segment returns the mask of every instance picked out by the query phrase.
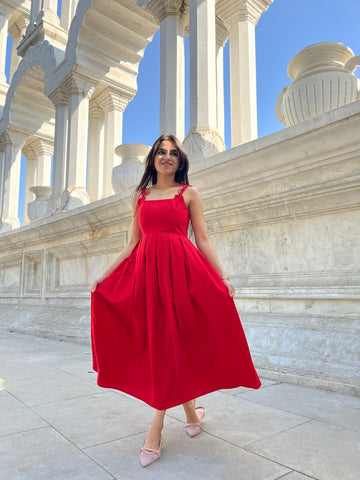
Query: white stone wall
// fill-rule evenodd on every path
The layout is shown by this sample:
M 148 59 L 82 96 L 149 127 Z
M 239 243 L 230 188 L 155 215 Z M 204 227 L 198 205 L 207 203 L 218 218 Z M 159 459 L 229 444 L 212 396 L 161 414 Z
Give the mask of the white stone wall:
M 190 180 L 202 193 L 208 231 L 226 270 L 237 289 L 236 300 L 256 366 L 263 376 L 350 393 L 360 393 L 360 338 L 360 257 L 359 241 L 360 235 L 360 139 L 357 133 L 360 125 L 360 101 L 307 122 L 232 149 L 192 165 Z M 90 341 L 89 289 L 93 279 L 107 266 L 127 242 L 131 217 L 129 195 L 118 194 L 71 211 L 62 213 L 0 235 L 0 308 L 1 328 L 83 342 Z

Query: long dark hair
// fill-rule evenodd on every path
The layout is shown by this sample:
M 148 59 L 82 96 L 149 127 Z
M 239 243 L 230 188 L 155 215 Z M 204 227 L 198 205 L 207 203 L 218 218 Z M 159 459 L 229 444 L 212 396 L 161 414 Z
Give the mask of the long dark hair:
M 188 177 L 189 163 L 187 155 L 180 142 L 173 134 L 162 134 L 154 143 L 146 159 L 145 166 L 145 170 L 140 182 L 135 191 L 140 191 L 149 185 L 155 185 L 157 182 L 157 172 L 155 168 L 154 160 L 162 141 L 169 141 L 173 142 L 179 155 L 179 167 L 175 174 L 175 182 L 180 183 L 178 184 L 184 183 L 188 185 L 189 183 Z

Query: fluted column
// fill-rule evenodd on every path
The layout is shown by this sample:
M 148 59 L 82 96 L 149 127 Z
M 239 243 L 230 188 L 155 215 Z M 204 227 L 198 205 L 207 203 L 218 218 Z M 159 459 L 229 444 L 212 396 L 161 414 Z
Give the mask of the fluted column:
M 21 149 L 26 140 L 26 136 L 18 132 L 9 129 L 1 135 L 1 142 L 5 145 L 4 156 L 3 192 L 2 193 L 2 214 L 0 231 L 2 232 L 18 228 L 20 224 L 18 216 L 19 196 L 20 178 L 21 156 Z
M 216 17 L 216 52 L 217 74 L 217 129 L 220 135 L 224 140 L 225 136 L 225 130 L 224 107 L 224 70 L 223 53 L 224 47 L 228 38 L 228 32 L 220 18 Z
M 48 204 L 48 213 L 54 212 L 59 206 L 61 196 L 65 188 L 66 163 L 67 141 L 68 113 L 68 100 L 66 95 L 62 88 L 59 87 L 51 93 L 49 97 L 55 107 L 55 123 L 54 146 L 53 168 L 52 179 L 52 192 Z
M 68 137 L 67 144 L 65 198 L 62 202 L 62 208 L 71 209 L 82 205 L 88 203 L 90 199 L 86 191 L 87 155 L 89 116 L 89 100 L 94 89 L 93 83 L 73 73 L 65 82 L 63 87 L 69 99 L 68 122 Z M 74 201 L 69 201 L 71 196 Z
M 159 133 L 171 133 L 176 135 L 181 141 L 184 139 L 185 127 L 185 64 L 184 41 L 184 28 L 185 2 L 182 0 L 151 0 L 146 2 L 146 8 L 154 14 L 160 23 L 160 106 Z
M 89 119 L 89 141 L 88 164 L 88 173 L 87 190 L 91 200 L 94 201 L 102 198 L 103 194 L 104 172 L 104 110 L 95 102 L 90 102 Z
M 255 27 L 261 15 L 266 11 L 273 0 L 229 0 L 218 7 L 218 14 L 225 24 L 229 31 L 230 47 L 230 80 L 231 102 L 231 127 L 232 147 L 253 139 L 257 138 L 257 108 L 256 75 L 255 32 Z
M 190 115 L 189 130 L 184 142 L 184 146 L 192 160 L 213 155 L 225 148 L 224 142 L 217 129 L 216 56 L 215 0 L 189 0 L 189 45 L 190 79 L 189 111 Z
M 115 166 L 117 162 L 115 151 L 116 146 L 122 143 L 122 133 L 123 111 L 132 97 L 128 96 L 121 92 L 116 91 L 107 87 L 104 92 L 96 99 L 98 103 L 104 111 L 104 147 L 103 190 L 102 197 L 106 197 L 114 194 L 111 180 L 112 174 L 112 170 Z

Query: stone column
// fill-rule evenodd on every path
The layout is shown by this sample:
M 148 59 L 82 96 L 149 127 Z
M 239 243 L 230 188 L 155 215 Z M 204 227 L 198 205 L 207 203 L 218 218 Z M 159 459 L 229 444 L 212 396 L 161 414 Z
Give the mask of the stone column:
M 21 56 L 18 55 L 17 48 L 19 44 L 22 40 L 22 36 L 25 34 L 27 26 L 29 23 L 30 12 L 28 10 L 26 4 L 20 7 L 20 11 L 10 18 L 8 29 L 8 33 L 12 36 L 12 47 L 10 69 L 10 82 L 21 60 Z
M 21 59 L 22 58 L 18 56 L 17 51 L 17 47 L 21 39 L 21 37 L 22 33 L 18 27 L 14 22 L 13 24 L 9 26 L 8 31 L 12 38 L 12 49 L 11 54 L 10 73 L 9 78 L 10 76 L 10 82 L 14 74 Z
M 69 30 L 71 23 L 72 20 L 74 16 L 78 1 L 79 0 L 62 0 L 61 13 L 61 19 L 60 23 L 62 28 L 63 27 L 65 30 Z
M 86 190 L 87 162 L 88 131 L 89 121 L 89 100 L 94 89 L 93 83 L 86 79 L 73 73 L 65 82 L 63 87 L 69 99 L 68 124 L 68 135 L 66 165 L 66 180 L 64 196 L 61 202 L 61 209 L 71 209 L 88 203 L 90 200 Z
M 217 72 L 217 129 L 220 135 L 224 140 L 225 136 L 225 130 L 224 107 L 224 77 L 223 73 L 224 69 L 223 54 L 223 50 L 227 40 L 229 34 L 223 23 L 219 17 L 216 17 L 216 50 Z
M 8 231 L 20 226 L 18 214 L 20 178 L 21 156 L 21 149 L 26 140 L 26 136 L 18 132 L 9 129 L 1 135 L 1 142 L 5 145 L 4 158 L 3 193 L 2 198 L 2 212 L 0 232 Z
M 185 118 L 185 64 L 184 41 L 184 28 L 185 2 L 182 0 L 151 0 L 146 2 L 146 8 L 153 13 L 160 23 L 160 108 L 159 133 L 170 133 L 176 135 L 182 142 L 184 138 Z
M 231 127 L 232 147 L 253 139 L 257 138 L 257 109 L 256 76 L 255 33 L 255 27 L 261 15 L 266 11 L 273 0 L 229 0 L 226 4 L 226 9 L 220 5 L 219 14 L 229 31 L 230 45 L 230 79 L 231 101 Z
M 89 117 L 89 141 L 88 164 L 88 174 L 87 189 L 91 202 L 102 198 L 103 194 L 104 172 L 104 110 L 95 102 L 90 102 Z
M 41 9 L 44 10 L 49 9 L 56 13 L 57 13 L 57 6 L 58 0 L 42 0 L 42 2 Z
M 183 145 L 192 160 L 213 155 L 225 148 L 224 142 L 217 130 L 216 59 L 215 0 L 189 0 L 189 30 L 190 92 L 189 100 L 190 104 L 190 114 L 189 131 Z
M 52 178 L 52 191 L 48 206 L 48 214 L 53 213 L 59 207 L 60 199 L 65 188 L 66 161 L 67 143 L 67 130 L 68 124 L 67 120 L 68 116 L 68 100 L 66 95 L 62 88 L 59 87 L 51 93 L 49 97 L 55 107 L 55 124 L 54 147 L 53 169 Z
M 132 97 L 126 95 L 121 92 L 108 88 L 96 99 L 98 103 L 104 111 L 104 140 L 103 185 L 103 191 L 102 196 L 103 198 L 114 194 L 111 180 L 112 174 L 112 170 L 115 166 L 117 162 L 115 151 L 116 146 L 122 143 L 122 131 L 123 111 Z
M 35 195 L 29 190 L 32 186 L 36 185 L 36 156 L 34 151 L 28 142 L 23 146 L 22 152 L 26 159 L 26 178 L 25 187 L 24 210 L 24 225 L 29 224 L 30 220 L 28 216 L 27 207 L 29 203 L 35 199 Z
M 54 151 L 54 143 L 46 139 L 37 137 L 31 142 L 31 146 L 35 154 L 36 160 L 36 168 L 35 181 L 34 186 L 50 186 L 51 182 L 51 170 L 52 158 Z
M 5 150 L 5 144 L 1 142 L 0 143 L 0 219 L 2 218 L 3 202 L 4 181 L 4 174 L 5 154 L 4 156 Z M 0 221 L 0 229 L 1 227 L 1 219 Z
M 10 10 L 6 6 L 0 5 L 0 107 L 4 105 L 8 88 L 5 72 L 6 52 L 7 41 L 8 29 L 8 18 L 10 14 Z M 1 108 L 0 110 L 0 116 L 1 114 Z

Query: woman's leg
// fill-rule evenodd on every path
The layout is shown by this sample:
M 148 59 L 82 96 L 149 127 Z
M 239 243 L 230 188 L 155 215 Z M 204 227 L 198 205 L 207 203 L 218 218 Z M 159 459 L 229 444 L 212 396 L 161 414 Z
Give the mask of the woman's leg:
M 156 410 L 156 412 L 153 420 L 148 434 L 145 440 L 144 448 L 147 448 L 155 450 L 159 448 L 160 444 L 161 434 L 163 427 L 163 423 L 166 411 L 167 410 Z
M 195 407 L 196 400 L 194 399 L 190 401 L 183 404 L 183 407 L 186 415 L 186 419 L 187 423 L 192 424 L 199 423 L 199 417 L 198 417 L 196 412 Z

